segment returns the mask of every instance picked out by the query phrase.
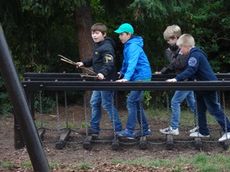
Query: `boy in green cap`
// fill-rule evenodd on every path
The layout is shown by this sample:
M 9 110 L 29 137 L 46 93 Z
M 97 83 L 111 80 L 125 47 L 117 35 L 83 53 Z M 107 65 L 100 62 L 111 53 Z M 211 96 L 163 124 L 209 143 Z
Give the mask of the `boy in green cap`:
M 121 78 L 116 82 L 139 81 L 146 81 L 151 80 L 151 75 L 152 75 L 149 61 L 143 49 L 143 41 L 142 37 L 138 36 L 134 36 L 134 30 L 132 26 L 128 23 L 123 23 L 114 33 L 118 33 L 120 41 L 124 44 L 124 48 L 123 53 L 124 58 L 120 72 Z M 151 134 L 151 130 L 149 128 L 142 104 L 144 91 L 138 91 L 130 91 L 127 100 L 128 118 L 127 120 L 126 129 L 121 131 L 117 133 L 118 137 L 124 137 L 132 139 L 136 137 L 146 136 Z M 136 121 L 140 123 L 141 130 L 135 133 L 134 133 Z

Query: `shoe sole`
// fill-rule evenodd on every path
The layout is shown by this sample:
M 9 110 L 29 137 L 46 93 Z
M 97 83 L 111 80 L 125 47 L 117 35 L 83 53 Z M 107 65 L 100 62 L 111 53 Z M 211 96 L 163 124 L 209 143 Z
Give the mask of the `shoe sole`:
M 218 140 L 218 142 L 220 142 L 229 141 L 230 139 L 230 138 L 226 138 L 222 140 Z
M 131 140 L 136 139 L 133 137 L 121 136 L 118 135 L 119 138 L 125 138 Z
M 210 138 L 210 136 L 190 136 L 188 137 L 199 138 Z
M 168 133 L 160 131 L 160 133 L 168 135 L 175 135 L 175 136 L 180 134 L 178 133 L 179 134 L 172 133 Z

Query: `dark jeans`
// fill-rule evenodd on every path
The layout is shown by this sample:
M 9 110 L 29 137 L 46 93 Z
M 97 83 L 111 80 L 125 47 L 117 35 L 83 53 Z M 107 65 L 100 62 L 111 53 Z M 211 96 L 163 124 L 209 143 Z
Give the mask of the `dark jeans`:
M 115 131 L 121 131 L 122 129 L 122 125 L 119 118 L 118 112 L 114 105 L 113 99 L 114 93 L 113 91 L 93 91 L 90 102 L 92 110 L 91 119 L 91 128 L 98 131 L 100 130 L 100 122 L 102 113 L 101 112 L 101 105 L 103 108 L 107 113 L 112 123 L 113 128 L 114 126 Z
M 130 132 L 133 132 L 135 128 L 135 127 L 137 120 L 140 125 L 141 128 L 142 126 L 143 131 L 147 131 L 149 129 L 148 124 L 143 107 L 142 103 L 143 99 L 143 95 L 144 91 L 130 91 L 130 92 L 127 99 L 128 118 L 127 120 L 126 127 Z
M 198 118 L 199 132 L 203 135 L 209 135 L 209 131 L 207 125 L 206 110 L 208 110 L 210 114 L 214 116 L 216 120 L 219 124 L 224 132 L 230 132 L 230 124 L 229 119 L 225 115 L 222 109 L 218 100 L 218 95 L 216 91 L 204 91 L 202 92 L 196 92 L 197 104 L 197 112 Z M 226 130 L 227 128 L 227 131 L 224 130 Z M 226 129 L 225 128 L 226 126 Z

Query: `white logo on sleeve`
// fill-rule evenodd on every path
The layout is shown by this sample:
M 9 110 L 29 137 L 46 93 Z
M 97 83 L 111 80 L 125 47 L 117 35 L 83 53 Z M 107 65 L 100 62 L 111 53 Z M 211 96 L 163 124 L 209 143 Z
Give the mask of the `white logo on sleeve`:
M 188 65 L 193 67 L 197 65 L 197 59 L 195 57 L 191 57 L 190 59 L 189 57 Z

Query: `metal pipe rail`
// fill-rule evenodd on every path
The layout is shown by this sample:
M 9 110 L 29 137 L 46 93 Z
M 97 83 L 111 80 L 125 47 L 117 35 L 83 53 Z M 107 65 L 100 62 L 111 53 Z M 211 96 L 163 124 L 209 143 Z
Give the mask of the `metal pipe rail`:
M 230 81 L 224 81 L 188 81 L 172 82 L 160 81 L 138 82 L 122 82 L 124 83 L 109 81 L 23 81 L 22 84 L 24 88 L 26 91 L 51 90 L 55 91 L 59 91 L 66 90 L 64 91 L 83 90 L 152 90 L 150 91 L 159 90 L 188 90 L 203 91 L 220 90 L 225 91 L 230 90 Z
M 81 73 L 39 73 L 29 72 L 24 74 L 24 81 L 79 81 L 85 79 L 88 81 L 89 80 L 95 80 L 92 78 L 82 77 Z M 152 81 L 164 81 L 167 79 L 175 77 L 175 75 L 173 74 L 153 74 L 152 77 Z M 230 80 L 230 73 L 217 73 L 216 75 L 219 80 Z

